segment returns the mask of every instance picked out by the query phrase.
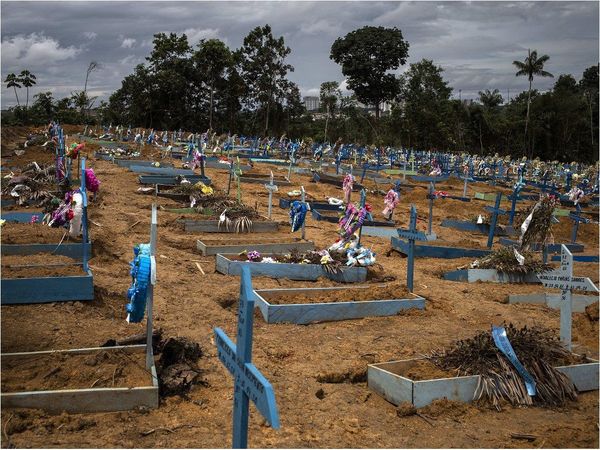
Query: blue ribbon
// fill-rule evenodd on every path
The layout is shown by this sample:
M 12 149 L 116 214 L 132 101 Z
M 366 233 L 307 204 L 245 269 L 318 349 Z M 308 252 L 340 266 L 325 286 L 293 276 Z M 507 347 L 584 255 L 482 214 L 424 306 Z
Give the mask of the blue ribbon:
M 492 337 L 497 348 L 505 355 L 521 376 L 525 384 L 527 392 L 529 396 L 536 396 L 536 385 L 534 379 L 520 362 L 517 357 L 507 336 L 505 328 L 492 326 Z
M 306 203 L 301 202 L 297 201 L 293 201 L 290 206 L 290 211 L 289 213 L 291 221 L 292 232 L 299 230 L 302 226 L 305 220 L 306 212 L 308 211 L 308 207 Z

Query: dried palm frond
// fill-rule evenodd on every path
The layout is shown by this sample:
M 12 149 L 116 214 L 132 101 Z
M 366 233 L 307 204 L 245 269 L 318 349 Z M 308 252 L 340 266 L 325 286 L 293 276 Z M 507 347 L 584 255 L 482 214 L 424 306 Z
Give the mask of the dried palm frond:
M 246 216 L 242 216 L 237 218 L 232 221 L 233 223 L 233 227 L 235 231 L 235 233 L 244 233 L 249 232 L 252 230 L 253 224 L 251 220 Z
M 518 329 L 511 324 L 506 327 L 507 336 L 519 360 L 536 382 L 536 396 L 530 397 L 527 393 L 522 378 L 514 367 L 495 345 L 491 332 L 481 332 L 472 338 L 458 341 L 450 348 L 432 352 L 429 356 L 432 363 L 443 370 L 455 371 L 458 376 L 473 375 L 481 375 L 475 393 L 474 400 L 490 404 L 500 411 L 502 402 L 508 402 L 513 405 L 562 406 L 568 400 L 577 400 L 577 390 L 569 377 L 558 371 L 554 367 L 586 362 L 587 358 L 568 352 L 552 331 L 541 327 L 525 327 Z
M 500 272 L 511 273 L 541 273 L 553 269 L 550 265 L 534 260 L 534 254 L 527 251 L 519 252 L 525 259 L 524 264 L 521 265 L 516 258 L 513 247 L 503 247 L 471 263 L 470 268 L 487 269 L 495 269 Z
M 527 217 L 531 214 L 533 215 L 526 231 L 523 235 L 521 241 L 521 249 L 528 250 L 531 248 L 532 244 L 539 243 L 543 245 L 552 242 L 553 211 L 559 202 L 556 198 L 546 195 L 541 198 L 529 211 Z

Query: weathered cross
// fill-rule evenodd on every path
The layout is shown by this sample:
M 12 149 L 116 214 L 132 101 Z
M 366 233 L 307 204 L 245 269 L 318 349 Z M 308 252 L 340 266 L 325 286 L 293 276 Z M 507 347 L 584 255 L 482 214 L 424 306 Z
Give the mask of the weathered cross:
M 237 186 L 237 201 L 241 203 L 241 182 L 240 178 L 242 174 L 242 171 L 240 167 L 240 160 L 238 155 L 236 158 L 236 168 L 234 172 L 235 178 L 236 176 Z
M 579 223 L 590 223 L 590 219 L 582 216 L 581 213 L 582 213 L 580 204 L 578 203 L 576 206 L 576 212 L 569 212 L 569 219 L 573 221 L 573 224 L 571 236 L 571 243 L 575 243 L 578 231 Z
M 569 351 L 571 349 L 571 334 L 572 312 L 572 290 L 576 289 L 589 292 L 600 292 L 594 284 L 589 278 L 583 277 L 573 277 L 573 255 L 564 243 L 561 247 L 561 265 L 560 269 L 550 272 L 543 273 L 537 275 L 542 284 L 547 288 L 556 288 L 561 290 L 560 313 L 560 339 Z
M 509 215 L 509 219 L 508 224 L 512 226 L 513 225 L 516 209 L 516 205 L 518 200 L 520 200 L 520 199 L 519 195 L 524 186 L 524 184 L 519 182 L 517 182 L 514 186 L 513 192 L 510 198 L 511 200 L 511 209 Z
M 273 192 L 277 192 L 278 191 L 278 187 L 274 183 L 274 176 L 272 171 L 270 171 L 270 183 L 264 185 L 266 189 L 267 189 L 269 193 L 268 214 L 268 218 L 271 219 L 272 209 L 272 198 Z
M 502 193 L 498 192 L 496 197 L 495 206 L 493 207 L 486 206 L 485 210 L 492 213 L 491 221 L 490 226 L 490 230 L 488 236 L 487 247 L 490 248 L 492 247 L 496 227 L 498 218 L 498 215 L 504 215 L 508 213 L 504 210 L 500 209 L 500 205 L 502 197 Z
M 429 199 L 429 210 L 428 225 L 428 229 L 427 234 L 430 240 L 435 240 L 435 236 L 432 233 L 433 210 L 433 203 L 435 199 L 434 190 L 435 190 L 433 182 L 430 182 L 427 198 Z
M 415 240 L 424 241 L 428 240 L 425 233 L 416 230 L 417 218 L 417 211 L 413 203 L 411 204 L 409 228 L 408 230 L 399 229 L 397 230 L 399 237 L 407 239 L 409 243 L 408 247 L 407 276 L 407 288 L 412 294 L 413 290 L 414 266 Z
M 235 345 L 231 340 L 220 328 L 214 328 L 215 342 L 218 352 L 218 357 L 234 378 L 233 435 L 232 448 L 247 448 L 248 436 L 249 401 L 252 400 L 257 409 L 273 428 L 278 429 L 280 426 L 278 413 L 273 389 L 270 383 L 251 362 L 252 352 L 254 304 L 254 295 L 249 267 L 243 265 L 241 274 L 240 297 L 238 313 L 237 339 Z

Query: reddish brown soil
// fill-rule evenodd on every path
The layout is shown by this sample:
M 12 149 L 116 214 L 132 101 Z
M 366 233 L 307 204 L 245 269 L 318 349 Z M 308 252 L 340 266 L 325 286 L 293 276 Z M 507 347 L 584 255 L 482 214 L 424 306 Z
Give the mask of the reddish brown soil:
M 444 281 L 438 275 L 471 260 L 416 259 L 414 292 L 427 298 L 426 311 L 381 318 L 372 318 L 298 326 L 289 324 L 269 325 L 255 318 L 253 362 L 273 385 L 281 420 L 281 430 L 269 429 L 253 406 L 250 410 L 249 446 L 254 447 L 528 447 L 598 447 L 598 391 L 581 394 L 577 402 L 558 409 L 506 408 L 502 412 L 465 406 L 460 410 L 442 405 L 431 425 L 417 415 L 398 418 L 395 407 L 368 389 L 364 374 L 368 364 L 416 357 L 506 321 L 518 326 L 540 324 L 558 331 L 559 312 L 540 305 L 504 304 L 506 295 L 543 292 L 541 285 L 473 284 Z M 163 328 L 165 336 L 181 335 L 200 343 L 207 356 L 200 363 L 208 385 L 194 387 L 187 398 L 172 397 L 162 401 L 157 410 L 99 414 L 53 415 L 37 411 L 2 410 L 0 426 L 6 431 L 2 446 L 26 447 L 230 447 L 233 380 L 218 359 L 213 340 L 213 328 L 219 326 L 234 339 L 238 323 L 235 308 L 222 308 L 219 299 L 239 297 L 239 278 L 214 273 L 214 257 L 200 257 L 195 248 L 197 238 L 230 240 L 234 236 L 183 232 L 175 222 L 180 215 L 159 210 L 158 265 L 155 298 L 155 326 Z M 95 301 L 81 303 L 2 306 L 2 352 L 90 347 L 143 331 L 145 325 L 125 323 L 125 293 L 130 283 L 129 268 L 133 245 L 149 240 L 151 196 L 137 195 L 137 175 L 106 161 L 89 161 L 102 184 L 99 198 L 90 204 Z M 465 203 L 447 200 L 435 203 L 433 228 L 441 241 L 451 245 L 466 240 L 485 243 L 487 237 L 439 227 L 444 218 L 453 217 L 464 220 L 483 211 L 484 202 Z M 407 260 L 391 250 L 388 238 L 363 237 L 364 244 L 374 248 L 382 273 L 405 281 Z M 598 357 L 598 322 L 576 312 L 573 325 L 574 350 Z M 394 215 L 397 225 L 407 228 L 411 201 L 419 210 L 418 230 L 426 230 L 427 211 L 426 184 L 403 197 Z M 313 198 L 341 197 L 341 190 L 329 185 L 312 183 L 309 176 L 292 174 L 292 184 L 280 194 L 303 186 Z M 306 235 L 319 248 L 328 247 L 336 238 L 336 225 L 307 218 Z M 252 280 L 255 288 L 332 286 L 332 281 L 302 282 L 256 277 Z M 267 212 L 265 189 L 261 184 L 243 184 L 242 199 L 249 205 L 257 201 L 261 215 Z M 597 225 L 581 225 L 579 239 L 586 244 L 586 254 L 598 253 Z M 53 158 L 40 147 L 32 147 L 22 157 L 12 157 L 10 164 L 23 166 L 32 159 L 49 162 Z M 2 152 L 9 151 L 17 139 L 24 141 L 24 130 L 2 128 Z M 569 241 L 571 221 L 563 217 L 555 233 L 556 242 Z M 210 169 L 206 170 L 216 188 L 226 189 L 227 173 Z M 598 264 L 575 264 L 575 274 L 598 277 Z M 381 219 L 383 195 L 367 194 L 376 219 Z M 533 442 L 511 439 L 511 433 L 534 433 L 541 438 Z M 274 220 L 288 223 L 288 211 L 277 208 L 274 198 Z M 462 182 L 437 187 L 462 196 Z M 469 185 L 469 191 L 493 192 L 494 188 L 479 183 Z M 268 236 L 290 237 L 288 224 Z M 343 382 L 332 385 L 316 375 L 326 373 Z M 273 166 L 274 174 L 285 174 L 287 168 Z M 145 151 L 144 158 L 158 157 L 158 151 Z M 205 274 L 201 274 L 193 260 L 200 260 Z M 158 198 L 158 204 L 166 207 L 173 202 Z M 268 173 L 269 166 L 257 165 L 259 172 Z M 158 429 L 146 436 L 141 432 Z M 86 144 L 87 152 L 95 146 Z
M 6 222 L 1 229 L 1 240 L 2 244 L 54 244 L 58 245 L 62 239 L 62 243 L 75 242 L 81 242 L 81 238 L 73 238 L 69 236 L 68 229 L 61 227 L 58 228 L 50 227 L 44 224 L 38 223 L 31 224 L 27 223 L 14 223 Z
M 300 294 L 286 295 L 269 295 L 267 301 L 272 304 L 289 304 L 320 303 L 349 302 L 347 301 L 366 301 L 383 300 L 411 298 L 412 297 L 404 285 L 395 284 L 382 287 L 376 286 L 366 289 L 343 289 L 332 291 L 323 291 L 318 293 L 318 295 L 304 295 Z
M 57 255 L 37 254 L 28 256 L 16 255 L 2 256 L 2 278 L 23 278 L 46 277 L 69 276 L 85 275 L 81 264 L 74 264 L 76 261 L 68 257 Z M 19 267 L 24 265 L 34 266 L 38 267 Z
M 2 367 L 2 392 L 9 392 L 89 388 L 122 387 L 139 387 L 152 385 L 151 373 L 145 369 L 145 353 L 125 352 L 121 350 L 103 350 L 90 354 L 63 354 L 37 355 L 23 358 L 19 357 L 3 358 Z

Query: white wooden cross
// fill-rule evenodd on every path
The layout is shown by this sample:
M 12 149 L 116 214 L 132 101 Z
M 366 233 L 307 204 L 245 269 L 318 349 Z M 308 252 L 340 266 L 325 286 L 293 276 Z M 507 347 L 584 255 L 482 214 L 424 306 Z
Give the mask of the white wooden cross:
M 273 192 L 277 192 L 278 191 L 278 187 L 274 183 L 274 176 L 272 171 L 270 171 L 270 183 L 264 185 L 266 189 L 267 189 L 269 193 L 268 214 L 268 219 L 271 219 L 272 209 L 272 200 Z
M 540 274 L 539 273 L 538 278 L 546 288 L 554 288 L 561 289 L 560 314 L 560 339 L 568 350 L 571 350 L 572 307 L 572 289 L 590 292 L 600 292 L 594 284 L 589 278 L 583 277 L 573 277 L 573 255 L 565 245 L 561 245 L 561 267 L 557 270 Z

